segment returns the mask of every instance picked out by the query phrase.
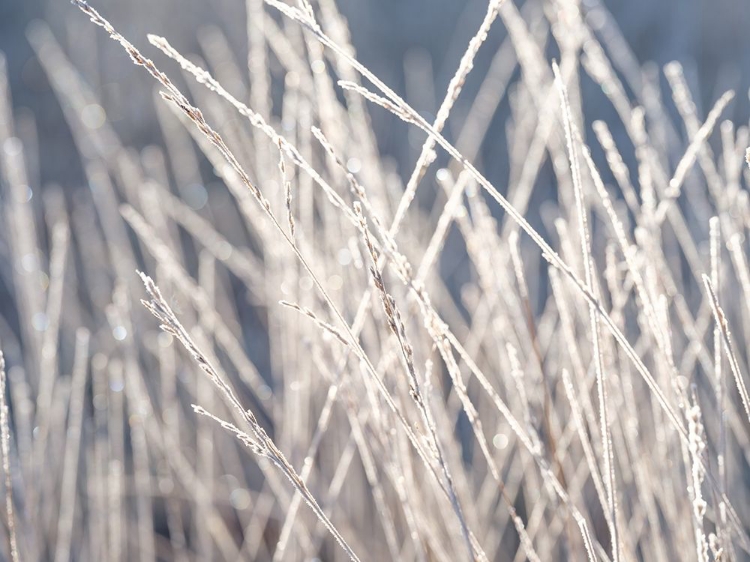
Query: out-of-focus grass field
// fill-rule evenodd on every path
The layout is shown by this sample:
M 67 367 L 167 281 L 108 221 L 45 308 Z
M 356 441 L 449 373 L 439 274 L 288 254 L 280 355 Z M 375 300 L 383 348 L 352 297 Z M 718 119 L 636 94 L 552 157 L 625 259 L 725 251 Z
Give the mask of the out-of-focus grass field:
M 0 457 L 2 461 L 0 555 L 7 560 L 498 560 L 748 560 L 750 553 L 750 393 L 750 272 L 748 268 L 750 105 L 750 11 L 743 1 L 439 0 L 307 0 L 68 2 L 0 1 Z

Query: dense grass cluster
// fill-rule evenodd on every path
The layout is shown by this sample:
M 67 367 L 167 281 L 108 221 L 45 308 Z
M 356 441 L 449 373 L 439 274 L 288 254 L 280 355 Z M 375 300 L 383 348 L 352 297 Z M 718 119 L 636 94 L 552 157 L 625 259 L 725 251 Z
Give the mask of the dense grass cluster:
M 5 501 L 2 556 L 14 560 L 418 560 L 612 560 L 746 560 L 750 551 L 750 399 L 746 386 L 750 361 L 750 281 L 745 234 L 750 227 L 748 128 L 723 119 L 734 93 L 723 94 L 705 116 L 699 114 L 680 64 L 640 67 L 599 2 L 544 0 L 522 14 L 512 0 L 490 0 L 483 21 L 468 45 L 435 116 L 429 120 L 358 61 L 345 22 L 333 0 L 246 0 L 248 53 L 234 53 L 220 30 L 201 33 L 202 55 L 181 55 L 165 38 L 151 35 L 155 64 L 84 0 L 74 4 L 155 80 L 160 145 L 125 147 L 107 118 L 107 107 L 42 23 L 27 35 L 63 108 L 89 187 L 74 193 L 35 185 L 33 125 L 16 123 L 2 58 L 0 62 L 0 280 L 13 299 L 0 323 L 0 437 Z M 422 137 L 419 155 L 401 175 L 380 154 L 370 115 L 395 115 Z M 488 130 L 507 96 L 507 153 L 488 151 L 507 163 L 508 179 L 495 186 L 483 174 Z M 502 26 L 508 33 L 472 98 L 462 91 L 491 29 Z M 616 120 L 590 121 L 582 84 L 594 82 Z M 150 91 L 127 91 L 148 105 Z

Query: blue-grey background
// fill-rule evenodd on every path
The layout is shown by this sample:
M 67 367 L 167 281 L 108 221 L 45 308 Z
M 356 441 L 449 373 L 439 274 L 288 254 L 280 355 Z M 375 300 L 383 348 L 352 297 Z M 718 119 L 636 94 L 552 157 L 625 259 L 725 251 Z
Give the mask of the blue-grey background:
M 45 20 L 82 74 L 102 96 L 106 110 L 126 145 L 139 146 L 158 141 L 150 94 L 153 87 L 145 73 L 133 66 L 121 50 L 65 0 L 0 0 L 0 50 L 6 54 L 15 111 L 21 115 L 33 113 L 40 136 L 40 183 L 54 182 L 66 186 L 82 182 L 81 168 L 58 104 L 25 36 L 28 25 L 36 19 Z M 750 0 L 601 0 L 615 19 L 640 62 L 653 61 L 661 66 L 674 59 L 683 63 L 702 116 L 720 93 L 730 87 L 737 90 L 737 98 L 725 117 L 747 123 L 750 80 Z M 427 114 L 434 112 L 435 99 L 440 99 L 467 43 L 479 25 L 487 6 L 486 0 L 343 0 L 338 3 L 349 22 L 358 57 L 397 91 L 410 94 L 409 101 Z M 219 25 L 229 36 L 239 61 L 243 60 L 245 29 L 244 2 L 240 0 L 95 0 L 91 1 L 129 40 L 162 61 L 144 39 L 148 32 L 164 35 L 182 52 L 197 52 L 197 31 L 204 25 Z M 403 126 L 388 119 L 375 124 L 382 153 L 392 155 L 402 166 L 412 160 L 415 148 L 409 145 Z M 431 62 L 434 85 L 433 91 L 408 92 L 403 63 L 410 54 Z M 499 20 L 479 55 L 476 69 L 467 85 L 465 97 L 469 99 L 506 32 Z M 504 104 L 497 114 L 486 145 L 504 146 Z M 586 106 L 594 118 L 607 117 L 612 111 L 600 97 L 601 108 Z M 484 149 L 484 160 L 492 176 L 492 159 Z

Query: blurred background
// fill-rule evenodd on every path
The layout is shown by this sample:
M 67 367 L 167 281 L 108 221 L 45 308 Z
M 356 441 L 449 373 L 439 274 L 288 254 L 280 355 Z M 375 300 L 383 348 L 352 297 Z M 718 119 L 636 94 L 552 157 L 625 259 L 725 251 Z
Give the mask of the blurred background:
M 127 56 L 93 26 L 69 2 L 58 0 L 0 0 L 0 50 L 6 54 L 15 111 L 22 116 L 33 114 L 40 132 L 41 183 L 54 182 L 70 187 L 84 180 L 60 106 L 28 41 L 27 32 L 37 19 L 45 21 L 86 80 L 101 96 L 108 117 L 125 145 L 143 146 L 159 139 L 152 102 L 142 96 L 155 87 L 148 76 L 130 63 Z M 591 14 L 602 8 L 611 13 L 639 63 L 653 62 L 661 67 L 674 59 L 682 62 L 700 114 L 705 114 L 714 100 L 727 89 L 734 88 L 738 96 L 724 117 L 745 123 L 748 118 L 748 89 L 750 85 L 750 11 L 746 0 L 583 0 L 583 7 Z M 483 0 L 347 0 L 338 6 L 347 19 L 359 59 L 425 115 L 434 114 L 466 45 L 480 23 L 488 3 Z M 162 34 L 182 53 L 200 52 L 199 37 L 210 25 L 222 28 L 240 60 L 247 51 L 244 6 L 237 0 L 134 0 L 128 1 L 100 0 L 92 2 L 128 39 L 156 60 L 163 60 L 146 41 L 146 33 Z M 381 153 L 392 156 L 401 168 L 413 162 L 423 138 L 384 112 L 374 122 Z M 507 101 L 499 106 L 482 153 L 489 180 L 500 179 L 506 170 L 492 168 L 492 151 L 503 150 Z M 477 57 L 476 71 L 471 74 L 463 98 L 470 101 L 506 33 L 503 25 L 494 25 L 488 42 Z M 611 105 L 599 95 L 587 109 L 588 120 L 613 117 Z M 462 119 L 460 99 L 451 118 Z M 583 84 L 584 89 L 597 88 L 593 83 Z M 527 11 L 540 8 L 536 2 Z M 499 167 L 506 159 L 496 158 Z M 166 62 L 165 69 L 175 68 Z

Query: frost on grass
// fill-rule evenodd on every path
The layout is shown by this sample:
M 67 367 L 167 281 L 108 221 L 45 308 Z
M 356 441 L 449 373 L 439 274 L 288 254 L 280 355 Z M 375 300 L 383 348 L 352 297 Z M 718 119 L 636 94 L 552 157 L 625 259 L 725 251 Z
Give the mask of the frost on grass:
M 640 68 L 602 5 L 561 0 L 558 4 L 490 0 L 439 98 L 429 101 L 436 115 L 426 118 L 424 93 L 435 91 L 429 61 L 416 56 L 403 61 L 408 96 L 395 90 L 359 61 L 345 19 L 333 0 L 248 0 L 244 7 L 217 7 L 223 19 L 246 18 L 246 25 L 196 31 L 199 53 L 180 53 L 178 37 L 125 37 L 127 8 L 112 25 L 92 4 L 76 0 L 65 21 L 77 43 L 67 52 L 43 22 L 27 34 L 81 153 L 82 191 L 39 188 L 33 119 L 12 110 L 4 59 L 0 58 L 0 194 L 4 203 L 0 260 L 9 297 L 0 326 L 0 436 L 4 500 L 2 557 L 14 560 L 190 560 L 370 559 L 375 560 L 673 560 L 738 560 L 750 553 L 743 469 L 733 463 L 747 455 L 750 270 L 747 264 L 749 129 L 729 121 L 733 92 L 721 94 L 703 115 L 680 64 Z M 140 113 L 151 115 L 148 147 L 119 138 L 112 91 L 90 65 L 73 63 L 90 47 L 102 65 L 131 60 L 160 93 L 118 84 Z M 379 149 L 392 127 L 418 142 L 397 168 Z M 612 120 L 591 122 L 593 104 L 612 106 Z

